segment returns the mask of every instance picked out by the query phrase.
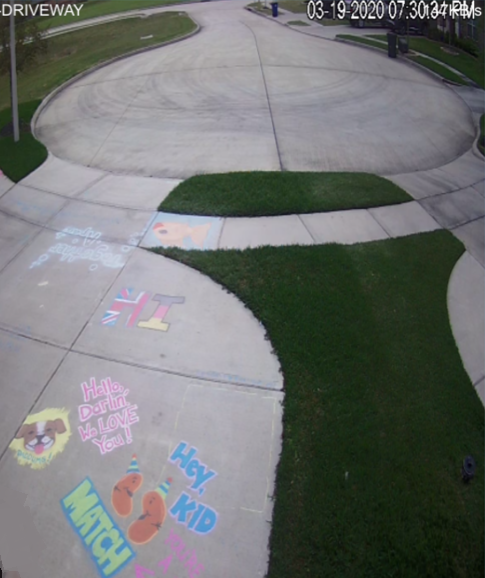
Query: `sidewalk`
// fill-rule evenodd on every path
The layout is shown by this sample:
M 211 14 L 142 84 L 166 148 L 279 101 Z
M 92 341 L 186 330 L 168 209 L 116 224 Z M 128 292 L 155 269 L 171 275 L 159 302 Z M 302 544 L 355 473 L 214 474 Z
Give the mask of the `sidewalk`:
M 13 227 L 12 218 L 34 225 L 44 236 L 62 232 L 65 225 L 80 230 L 104 226 L 103 239 L 126 247 L 131 254 L 131 247 L 177 246 L 207 249 L 243 249 L 266 245 L 278 246 L 295 244 L 306 245 L 329 243 L 349 244 L 381 240 L 445 228 L 453 232 L 466 246 L 467 252 L 458 265 L 450 283 L 449 308 L 453 331 L 467 371 L 485 404 L 483 360 L 485 315 L 483 309 L 485 251 L 484 234 L 485 223 L 483 162 L 472 150 L 448 165 L 438 169 L 388 177 L 414 197 L 415 201 L 387 207 L 314 214 L 253 218 L 222 218 L 176 215 L 156 212 L 156 207 L 180 181 L 176 180 L 119 176 L 71 164 L 51 156 L 45 164 L 16 186 L 4 179 L 0 183 L 0 212 L 8 226 Z M 221 356 L 218 362 L 218 374 L 246 375 L 243 367 L 234 373 L 232 361 L 227 367 Z M 153 353 L 127 358 L 152 369 Z M 204 234 L 202 244 L 194 244 L 191 231 L 210 228 L 210 234 Z M 160 222 L 171 233 L 163 239 L 171 239 L 162 244 L 155 232 Z M 255 384 L 276 379 L 258 375 Z M 247 383 L 247 376 L 241 380 L 233 375 L 229 382 Z M 176 364 L 173 369 L 191 375 L 191 369 L 180 369 Z M 76 183 L 75 190 L 66 190 L 66 183 Z M 135 200 L 129 193 L 135 188 L 139 191 Z M 110 356 L 111 344 L 103 354 Z M 13 255 L 7 251 L 7 263 Z M 472 277 L 473 283 L 463 282 Z

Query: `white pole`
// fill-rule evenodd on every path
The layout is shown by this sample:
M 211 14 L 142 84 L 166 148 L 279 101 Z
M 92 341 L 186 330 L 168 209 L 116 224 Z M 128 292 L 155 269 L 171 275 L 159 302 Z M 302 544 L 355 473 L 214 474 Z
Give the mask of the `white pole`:
M 12 110 L 12 114 L 14 137 L 14 142 L 19 142 L 19 128 L 18 107 L 17 84 L 17 80 L 15 38 L 15 29 L 14 6 L 14 0 L 11 0 L 11 4 L 12 12 L 10 16 L 10 45 L 11 67 L 11 88 Z

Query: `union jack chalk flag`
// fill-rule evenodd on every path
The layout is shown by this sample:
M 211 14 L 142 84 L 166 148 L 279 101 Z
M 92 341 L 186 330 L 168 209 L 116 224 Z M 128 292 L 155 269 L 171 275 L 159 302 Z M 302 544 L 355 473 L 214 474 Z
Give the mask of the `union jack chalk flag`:
M 110 308 L 106 312 L 103 317 L 101 323 L 107 326 L 115 326 L 119 318 L 122 311 L 127 308 L 132 310 L 125 324 L 126 327 L 132 327 L 136 322 L 142 310 L 151 297 L 151 293 L 147 292 L 140 292 L 135 300 L 130 298 L 134 290 L 133 288 L 125 288 L 118 294 Z

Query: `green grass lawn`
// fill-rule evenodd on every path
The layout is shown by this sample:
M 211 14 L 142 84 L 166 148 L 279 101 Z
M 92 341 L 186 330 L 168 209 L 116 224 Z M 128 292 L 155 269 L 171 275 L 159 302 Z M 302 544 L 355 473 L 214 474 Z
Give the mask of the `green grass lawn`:
M 325 18 L 317 22 L 325 26 L 341 26 L 343 25 L 350 26 L 350 20 L 345 20 L 347 19 L 341 20 L 330 18 Z
M 447 286 L 452 269 L 464 248 L 448 231 L 437 232 L 352 246 L 332 245 L 200 252 L 173 249 L 157 251 L 201 271 L 239 297 L 264 325 L 283 369 L 285 386 L 283 447 L 277 475 L 268 578 L 341 578 L 372 577 L 435 578 L 478 577 L 484 575 L 484 410 L 463 367 L 448 323 Z M 460 479 L 461 463 L 469 453 L 477 460 L 476 478 L 467 486 Z
M 374 40 L 364 37 L 348 34 L 337 34 L 336 37 L 345 40 L 349 40 L 354 42 L 363 44 L 387 51 L 387 46 Z
M 307 5 L 303 2 L 299 0 L 283 0 L 278 2 L 279 6 L 284 10 L 294 13 L 299 13 L 306 14 L 307 9 Z
M 80 72 L 111 58 L 145 46 L 158 44 L 188 33 L 196 28 L 195 23 L 187 16 L 179 16 L 178 13 L 170 12 L 143 19 L 133 19 L 105 24 L 48 39 L 48 52 L 37 60 L 34 66 L 18 75 L 18 91 L 21 113 L 25 121 L 29 122 L 41 100 L 59 85 Z M 13 139 L 8 137 L 0 138 L 0 167 L 6 175 L 14 181 L 18 181 L 40 165 L 46 158 L 46 148 L 29 134 L 22 134 L 19 143 L 14 144 Z M 0 129 L 11 120 L 10 101 L 10 86 L 7 74 L 0 77 Z M 153 35 L 151 39 L 141 41 L 139 37 Z
M 82 20 L 124 12 L 132 10 L 138 10 L 179 3 L 179 0 L 90 0 L 85 2 L 80 12 L 79 17 L 70 15 L 47 18 L 42 17 L 38 19 L 40 29 L 43 30 L 69 24 L 75 23 Z
M 485 88 L 485 72 L 483 54 L 481 58 L 476 58 L 469 54 L 454 47 L 450 47 L 446 44 L 434 41 L 421 37 L 416 37 L 410 36 L 409 48 L 414 51 L 433 57 L 454 68 L 478 84 L 480 87 Z M 452 50 L 459 53 L 458 55 L 452 55 L 441 49 L 443 48 L 452 48 Z M 386 40 L 386 35 L 368 35 L 369 37 L 384 40 Z
M 0 137 L 0 167 L 7 177 L 16 182 L 20 180 L 39 166 L 46 160 L 48 154 L 46 147 L 32 136 L 28 127 L 34 113 L 41 101 L 37 100 L 19 105 L 19 118 L 21 122 L 21 126 L 26 125 L 21 132 L 19 141 L 15 143 L 12 136 Z M 0 130 L 6 125 L 11 122 L 11 113 L 10 109 L 4 109 L 0 114 Z
M 35 65 L 18 76 L 18 90 L 20 103 L 45 97 L 55 88 L 70 78 L 94 65 L 119 55 L 147 46 L 158 44 L 188 33 L 195 29 L 196 25 L 187 15 L 179 16 L 177 12 L 169 12 L 142 19 L 131 19 L 99 25 L 48 39 L 48 52 L 39 58 Z M 8 76 L 0 76 L 0 110 L 10 105 Z M 154 35 L 150 39 L 140 40 L 141 36 Z
M 444 78 L 453 82 L 463 85 L 467 85 L 467 82 L 459 76 L 451 71 L 447 68 L 427 58 L 420 56 L 409 55 L 409 59 L 416 62 L 434 72 L 435 72 Z
M 363 208 L 400 203 L 412 200 L 406 192 L 390 181 L 375 175 L 364 173 L 269 172 L 247 172 L 194 176 L 179 184 L 160 205 L 159 210 L 173 213 L 222 216 L 261 216 L 328 211 L 342 209 Z
M 309 23 L 307 22 L 302 21 L 298 20 L 292 20 L 293 21 L 289 21 L 287 24 L 291 26 L 309 26 Z

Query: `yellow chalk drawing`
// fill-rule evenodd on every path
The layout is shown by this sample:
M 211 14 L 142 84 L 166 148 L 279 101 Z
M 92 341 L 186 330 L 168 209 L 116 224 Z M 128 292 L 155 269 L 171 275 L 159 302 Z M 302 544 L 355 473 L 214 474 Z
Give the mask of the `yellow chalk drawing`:
M 26 418 L 9 447 L 13 451 L 19 465 L 27 465 L 34 469 L 42 469 L 50 463 L 54 457 L 63 451 L 71 435 L 71 430 L 68 418 L 69 411 L 65 409 L 49 408 L 38 413 L 30 415 Z

